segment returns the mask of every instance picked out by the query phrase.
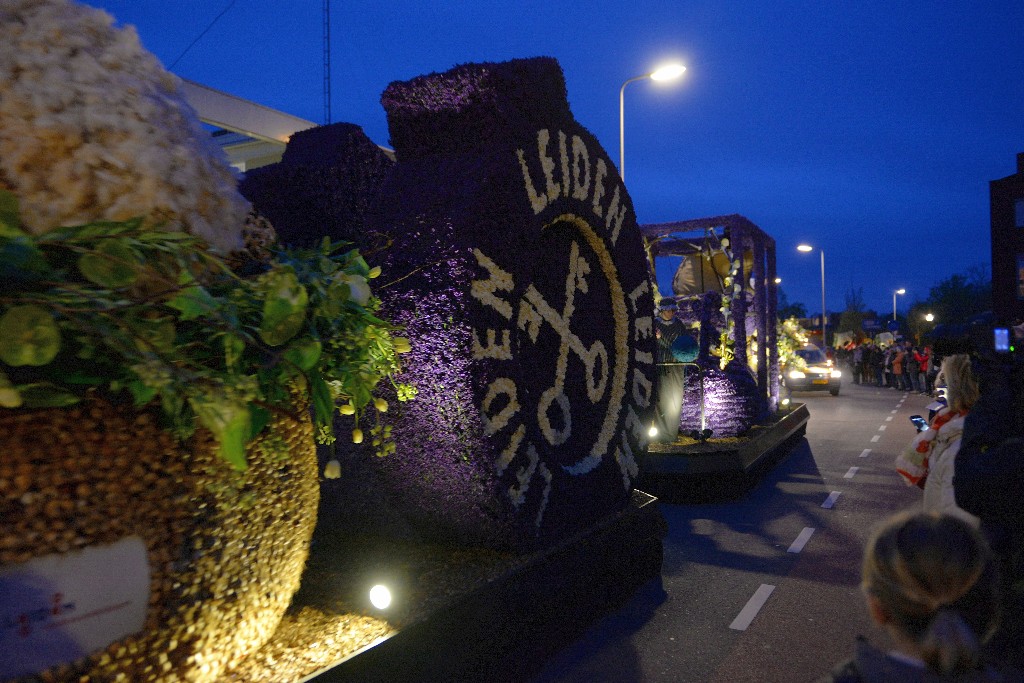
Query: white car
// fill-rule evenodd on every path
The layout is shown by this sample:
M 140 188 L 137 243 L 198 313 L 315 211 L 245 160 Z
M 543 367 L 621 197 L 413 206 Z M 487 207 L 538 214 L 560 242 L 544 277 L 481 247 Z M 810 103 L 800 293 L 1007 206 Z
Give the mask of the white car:
M 840 391 L 842 373 L 825 354 L 821 349 L 812 345 L 807 345 L 795 351 L 795 357 L 782 367 L 782 377 L 784 386 L 791 391 L 828 391 L 832 396 L 837 396 Z

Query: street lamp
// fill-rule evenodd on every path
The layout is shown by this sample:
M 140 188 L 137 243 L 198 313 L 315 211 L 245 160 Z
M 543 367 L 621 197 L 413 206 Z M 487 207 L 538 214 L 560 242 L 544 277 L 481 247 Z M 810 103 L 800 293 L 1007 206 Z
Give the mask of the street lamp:
M 896 304 L 896 295 L 904 295 L 907 291 L 903 288 L 901 288 L 893 291 L 893 321 L 895 324 L 897 315 Z
M 924 317 L 927 322 L 933 322 L 935 317 L 934 314 L 929 312 Z
M 624 92 L 627 85 L 632 82 L 649 78 L 655 81 L 663 81 L 676 79 L 682 75 L 686 70 L 685 66 L 678 64 L 671 64 L 659 68 L 653 72 L 628 79 L 622 85 L 620 89 L 620 155 L 619 172 L 624 184 L 625 180 L 624 173 Z
M 823 249 L 820 249 L 821 267 L 821 280 L 822 302 L 822 340 L 823 350 L 827 350 L 827 337 L 826 333 L 827 325 L 826 321 L 825 286 L 825 265 Z M 797 246 L 798 251 L 805 252 L 813 252 L 813 247 L 806 244 L 801 244 Z

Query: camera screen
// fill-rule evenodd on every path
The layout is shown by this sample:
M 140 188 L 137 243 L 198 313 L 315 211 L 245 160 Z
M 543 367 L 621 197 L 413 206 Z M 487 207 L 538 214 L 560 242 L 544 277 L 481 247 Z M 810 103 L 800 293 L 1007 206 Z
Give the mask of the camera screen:
M 1009 332 L 1008 328 L 994 328 L 994 350 L 997 352 L 1008 352 L 1010 348 Z

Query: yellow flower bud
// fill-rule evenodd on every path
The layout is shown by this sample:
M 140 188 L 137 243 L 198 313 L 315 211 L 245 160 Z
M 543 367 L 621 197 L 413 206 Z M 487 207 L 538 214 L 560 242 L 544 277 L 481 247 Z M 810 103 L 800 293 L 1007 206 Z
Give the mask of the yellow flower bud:
M 324 477 L 328 479 L 335 479 L 339 478 L 341 473 L 340 463 L 337 459 L 333 459 L 327 463 L 324 470 Z
M 403 337 L 396 337 L 392 339 L 396 353 L 408 353 L 411 349 L 411 345 L 408 339 Z
M 368 277 L 369 279 L 373 279 L 379 276 L 382 272 L 380 266 L 375 266 L 369 270 Z
M 389 406 L 386 400 L 378 397 L 379 398 L 374 398 L 374 404 L 376 408 L 379 412 L 387 412 Z
M 353 415 L 355 412 L 355 407 L 351 403 L 340 406 L 339 412 L 344 415 Z
M 358 444 L 362 443 L 363 439 L 363 433 L 361 429 L 357 428 L 352 431 L 352 439 L 353 443 Z

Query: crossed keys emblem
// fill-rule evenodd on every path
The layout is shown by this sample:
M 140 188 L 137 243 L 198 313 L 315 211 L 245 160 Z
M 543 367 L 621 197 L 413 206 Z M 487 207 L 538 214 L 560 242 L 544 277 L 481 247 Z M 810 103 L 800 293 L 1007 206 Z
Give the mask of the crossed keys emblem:
M 571 321 L 575 311 L 575 299 L 577 291 L 586 294 L 588 290 L 587 276 L 591 273 L 590 265 L 580 254 L 579 243 L 572 241 L 565 286 L 565 303 L 561 313 L 556 311 L 533 285 L 529 285 L 521 302 L 517 324 L 535 343 L 542 323 L 548 323 L 560 339 L 559 351 L 556 363 L 554 384 L 542 393 L 537 408 L 538 425 L 549 444 L 556 446 L 565 442 L 571 434 L 571 406 L 564 390 L 570 352 L 578 357 L 584 365 L 587 395 L 592 403 L 597 403 L 605 394 L 609 376 L 608 354 L 604 344 L 599 340 L 594 341 L 588 348 L 571 329 Z M 550 413 L 553 405 L 557 405 L 562 417 L 560 430 L 551 426 Z

